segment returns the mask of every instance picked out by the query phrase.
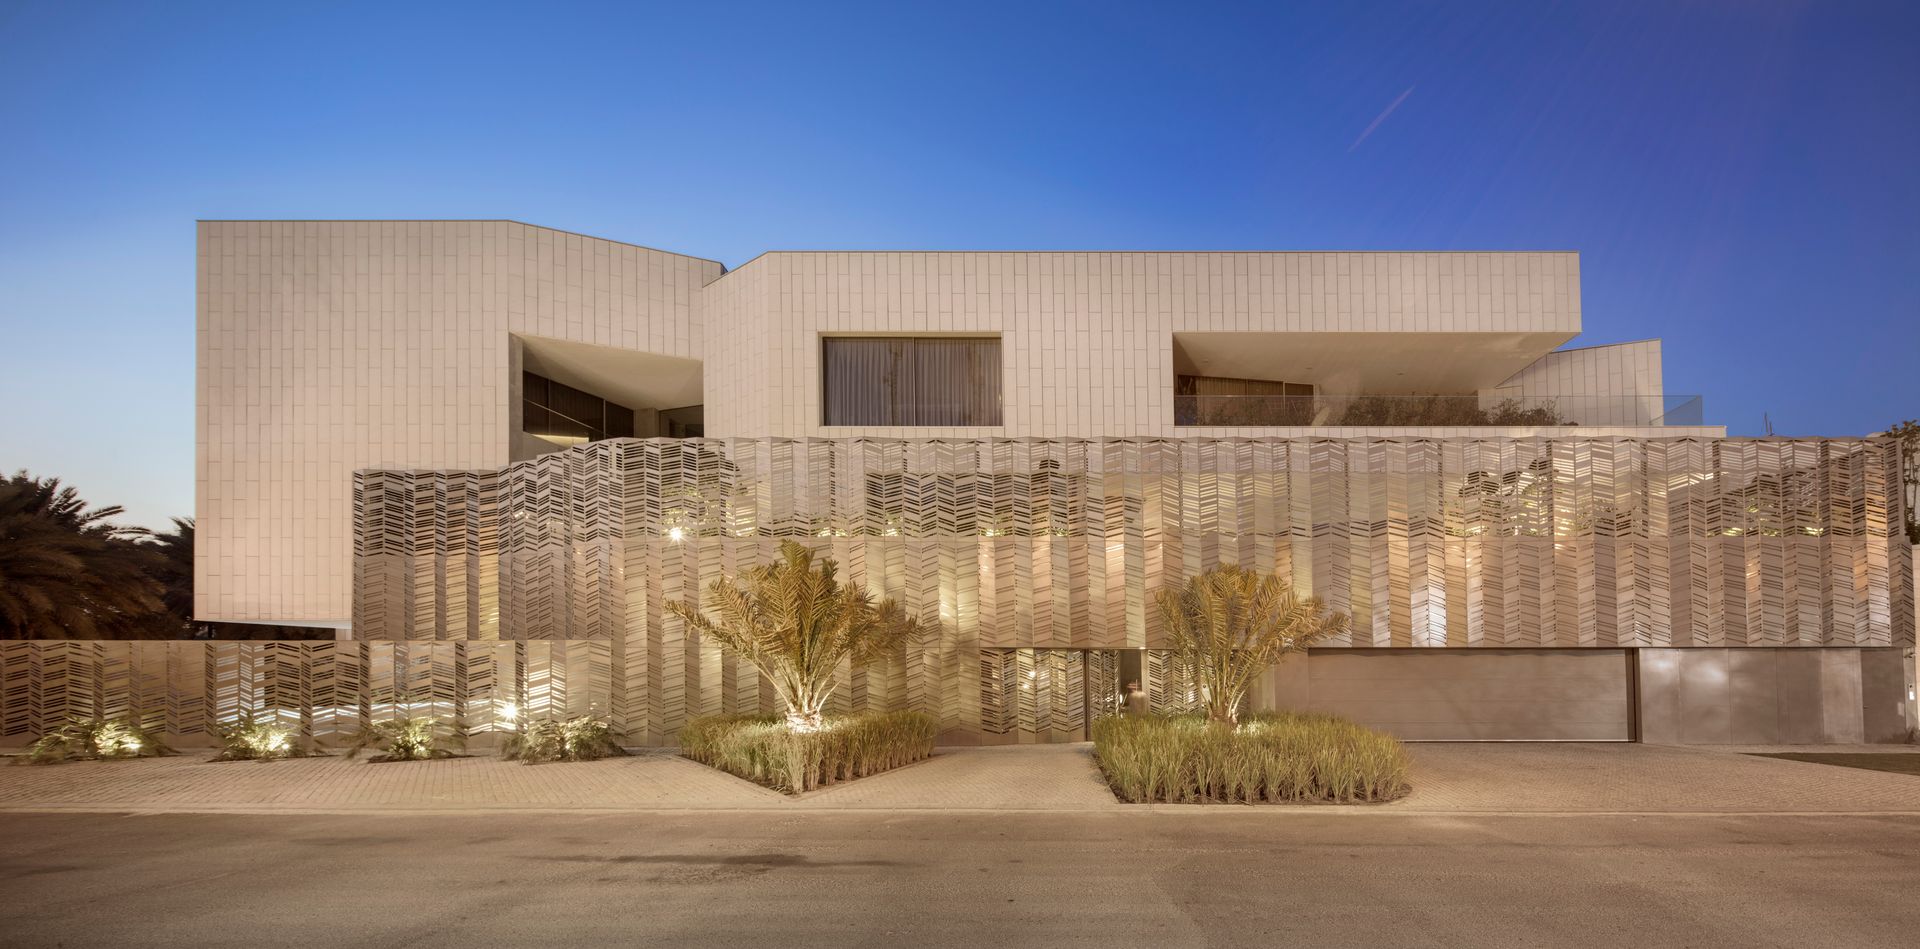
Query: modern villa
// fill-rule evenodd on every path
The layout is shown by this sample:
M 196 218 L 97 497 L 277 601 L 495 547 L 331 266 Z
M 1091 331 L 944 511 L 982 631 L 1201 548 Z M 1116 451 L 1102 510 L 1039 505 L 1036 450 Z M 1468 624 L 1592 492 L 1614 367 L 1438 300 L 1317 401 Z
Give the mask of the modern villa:
M 230 705 L 273 703 L 324 735 L 394 702 L 424 702 L 478 734 L 530 710 L 606 714 L 638 744 L 668 743 L 690 717 L 775 707 L 753 668 L 688 633 L 664 606 L 766 559 L 785 538 L 837 559 L 844 577 L 898 600 L 931 631 L 887 664 L 848 673 L 839 709 L 918 708 L 937 715 L 949 743 L 1071 741 L 1133 681 L 1157 710 L 1193 702 L 1163 647 L 1151 594 L 1220 562 L 1277 572 L 1351 618 L 1347 631 L 1268 673 L 1252 699 L 1262 706 L 1332 711 L 1408 739 L 1795 743 L 1901 741 L 1913 725 L 1914 576 L 1894 444 L 1874 438 L 1728 438 L 1695 397 L 1667 391 L 1659 340 L 1583 347 L 1579 256 L 1569 252 L 767 252 L 740 266 L 509 221 L 201 221 L 198 236 L 198 617 L 332 628 L 334 642 L 133 644 L 124 688 L 165 696 L 170 733 Z

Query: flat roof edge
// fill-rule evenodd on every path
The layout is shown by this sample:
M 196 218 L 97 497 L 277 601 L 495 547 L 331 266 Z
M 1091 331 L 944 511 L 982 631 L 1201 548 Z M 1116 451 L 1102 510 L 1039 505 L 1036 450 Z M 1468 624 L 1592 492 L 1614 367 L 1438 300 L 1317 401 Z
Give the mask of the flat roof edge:
M 667 249 L 509 218 L 229 218 L 196 218 L 194 223 L 278 223 L 301 224 L 313 223 L 330 224 L 363 223 L 394 224 L 422 224 L 445 223 L 476 224 L 511 224 L 564 234 L 716 264 L 726 271 L 725 262 Z

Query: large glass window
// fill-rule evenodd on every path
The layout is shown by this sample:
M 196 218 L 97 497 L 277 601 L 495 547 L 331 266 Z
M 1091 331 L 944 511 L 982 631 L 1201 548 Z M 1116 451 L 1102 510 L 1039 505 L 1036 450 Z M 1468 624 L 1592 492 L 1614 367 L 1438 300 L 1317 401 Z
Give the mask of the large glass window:
M 524 372 L 522 383 L 523 431 L 558 444 L 569 445 L 610 438 L 631 437 L 635 434 L 634 410 L 530 372 Z
M 823 424 L 835 426 L 1002 426 L 1001 340 L 994 338 L 960 337 L 828 337 L 823 340 Z

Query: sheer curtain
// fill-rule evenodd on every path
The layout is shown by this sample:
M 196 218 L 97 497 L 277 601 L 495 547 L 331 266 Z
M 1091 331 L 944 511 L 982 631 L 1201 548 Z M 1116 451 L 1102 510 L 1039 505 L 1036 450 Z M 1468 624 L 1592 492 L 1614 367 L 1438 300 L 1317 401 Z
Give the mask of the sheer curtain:
M 824 425 L 858 426 L 997 426 L 1002 424 L 1000 339 L 992 338 L 884 337 L 829 337 L 824 340 Z

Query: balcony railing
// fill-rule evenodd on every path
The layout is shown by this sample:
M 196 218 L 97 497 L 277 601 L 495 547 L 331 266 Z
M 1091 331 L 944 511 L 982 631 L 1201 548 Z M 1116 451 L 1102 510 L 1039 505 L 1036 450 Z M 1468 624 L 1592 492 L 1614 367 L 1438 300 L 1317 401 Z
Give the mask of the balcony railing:
M 523 400 L 523 429 L 526 433 L 557 444 L 570 446 L 605 439 L 608 435 L 601 425 L 575 418 L 549 406 L 530 398 Z
M 569 447 L 609 438 L 632 437 L 632 429 L 616 434 L 590 422 L 575 418 L 557 409 L 526 398 L 523 402 L 523 432 L 555 444 Z M 702 406 L 695 405 L 657 411 L 658 431 L 655 437 L 682 438 L 702 438 L 704 433 Z
M 1476 426 L 1527 427 L 1550 426 L 1663 426 L 1704 424 L 1700 396 L 1694 395 L 1510 397 L 1470 395 L 1385 396 L 1281 395 L 1175 395 L 1175 424 L 1182 426 L 1242 427 L 1409 427 Z

